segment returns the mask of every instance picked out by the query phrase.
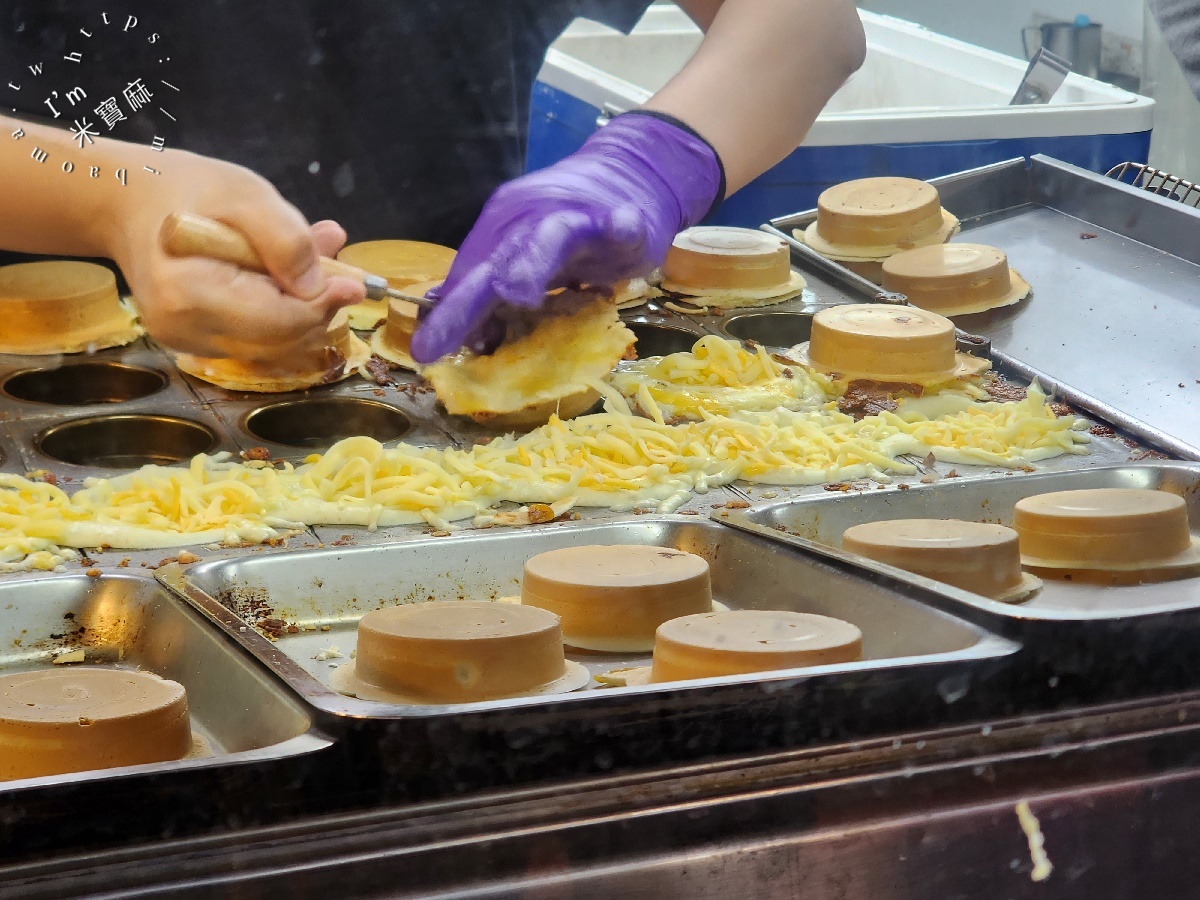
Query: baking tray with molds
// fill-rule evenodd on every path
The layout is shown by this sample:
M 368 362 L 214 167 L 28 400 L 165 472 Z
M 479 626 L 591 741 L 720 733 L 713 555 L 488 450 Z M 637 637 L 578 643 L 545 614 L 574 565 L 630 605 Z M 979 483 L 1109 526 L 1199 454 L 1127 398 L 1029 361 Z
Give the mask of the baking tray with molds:
M 992 342 L 993 359 L 1020 360 L 1022 369 L 1048 371 L 1089 395 L 1068 399 L 1081 409 L 1173 457 L 1195 459 L 1200 451 L 1200 419 L 1193 414 L 1197 393 L 1196 336 L 1200 331 L 1200 306 L 1195 303 L 1193 286 L 1200 274 L 1200 212 L 1191 206 L 1042 155 L 1035 154 L 931 179 L 945 208 L 961 219 L 961 233 L 952 239 L 1000 247 L 1034 290 L 1029 300 L 980 314 L 954 317 L 957 325 Z M 817 218 L 815 209 L 775 217 L 761 228 L 789 242 L 794 266 L 808 278 L 811 289 L 825 302 L 864 302 L 879 296 L 880 288 L 833 261 L 820 257 L 792 234 Z
M 234 454 L 262 447 L 274 458 L 298 462 L 348 436 L 365 433 L 390 446 L 402 441 L 421 446 L 465 448 L 496 433 L 470 420 L 446 414 L 414 374 L 393 370 L 390 384 L 379 385 L 358 376 L 305 391 L 276 394 L 256 394 L 224 390 L 179 372 L 168 353 L 144 337 L 128 346 L 84 354 L 41 357 L 0 355 L 0 446 L 6 453 L 0 469 L 11 472 L 47 471 L 68 492 L 88 477 L 112 475 L 149 463 L 184 463 L 197 453 L 224 451 Z M 644 351 L 655 355 L 688 349 L 697 337 L 712 333 L 744 339 L 771 339 L 781 347 L 806 338 L 813 311 L 829 300 L 844 302 L 849 296 L 809 273 L 813 287 L 801 297 L 777 307 L 736 311 L 720 317 L 692 317 L 666 308 L 661 299 L 622 313 Z M 1135 448 L 1160 446 L 1155 433 L 1127 427 L 1121 437 L 1095 439 L 1090 456 L 1062 458 L 1038 466 L 1059 468 L 1125 461 Z M 709 509 L 716 502 L 763 499 L 763 495 L 794 496 L 822 491 L 821 487 L 799 489 L 738 483 L 691 499 L 679 509 L 696 513 Z M 987 474 L 996 471 L 983 466 L 949 467 L 914 458 L 915 475 L 894 477 L 894 483 L 915 483 L 954 469 L 957 475 Z M 1026 382 L 1035 374 L 1011 360 L 1000 359 L 996 368 L 1015 381 Z M 380 533 L 338 528 L 337 537 L 347 533 L 374 541 L 412 533 L 412 529 L 391 529 Z M 610 511 L 580 510 L 577 514 L 589 519 L 611 519 Z M 1107 422 L 1107 409 L 1098 409 L 1094 419 Z
M 1043 575 L 1041 590 L 1022 603 L 1001 603 L 841 550 L 842 533 L 851 526 L 879 520 L 913 518 L 957 519 L 1011 525 L 1017 501 L 1039 494 L 1082 489 L 1114 488 L 1163 490 L 1184 497 L 1193 534 L 1200 530 L 1200 464 L 1157 460 L 1123 465 L 1041 472 L 1008 478 L 945 479 L 906 490 L 800 497 L 758 504 L 747 509 L 715 511 L 714 518 L 732 527 L 825 559 L 842 561 L 869 575 L 886 574 L 928 587 L 939 597 L 938 606 L 1020 642 L 1031 668 L 1057 684 L 1070 677 L 1090 681 L 1093 688 L 1115 699 L 1172 686 L 1184 688 L 1200 685 L 1194 661 L 1200 650 L 1200 576 L 1132 583 Z
M 467 447 L 494 434 L 470 420 L 446 415 L 413 375 L 393 371 L 393 383 L 378 385 L 357 377 L 307 391 L 273 395 L 233 393 L 182 375 L 167 353 L 145 338 L 130 346 L 66 357 L 0 357 L 0 442 L 9 442 L 8 471 L 45 470 L 70 492 L 87 476 L 113 475 L 145 462 L 186 462 L 194 453 L 265 447 L 274 458 L 297 462 L 352 432 L 366 432 L 391 445 L 401 441 L 436 447 Z M 315 526 L 280 547 L 189 547 L 205 559 L 194 571 L 228 574 L 232 589 L 240 566 L 304 570 L 307 559 L 322 566 L 360 552 L 358 565 L 344 570 L 337 596 L 379 604 L 409 594 L 398 585 L 373 597 L 365 588 L 376 565 L 404 558 L 406 572 L 423 554 L 444 568 L 448 559 L 495 558 L 494 572 L 509 571 L 520 555 L 512 541 L 528 546 L 581 539 L 587 528 L 600 529 L 607 541 L 661 541 L 668 544 L 684 533 L 701 535 L 712 547 L 734 547 L 742 539 L 701 520 L 714 511 L 735 512 L 743 504 L 763 500 L 891 495 L 901 486 L 917 486 L 956 474 L 963 481 L 978 476 L 986 485 L 1015 481 L 1026 477 L 983 466 L 947 466 L 929 459 L 912 459 L 915 474 L 893 478 L 890 485 L 842 484 L 834 494 L 822 486 L 784 488 L 740 483 L 692 496 L 669 517 L 645 508 L 623 512 L 583 509 L 573 512 L 580 520 L 517 529 L 459 529 L 447 535 L 431 535 L 429 526 L 402 526 L 374 531 L 344 526 Z M 757 340 L 774 334 L 780 345 L 804 338 L 813 311 L 823 302 L 848 299 L 814 275 L 808 293 L 781 306 L 698 318 L 665 308 L 659 300 L 621 315 L 652 353 L 681 351 L 707 332 Z M 1092 454 L 1039 463 L 1038 470 L 1055 471 L 1125 461 L 1137 446 L 1155 446 L 1156 432 L 1127 429 L 1124 438 L 1096 438 Z M 88 552 L 81 565 L 106 573 L 144 573 L 176 558 L 180 550 Z M 216 614 L 223 627 L 248 650 L 269 658 L 276 672 L 303 669 L 304 659 L 284 665 L 279 649 L 228 610 Z M 797 565 L 788 554 L 765 553 L 761 540 L 747 551 L 763 572 L 741 574 L 749 582 L 780 577 L 777 568 Z M 303 632 L 280 642 L 306 653 L 305 642 L 319 642 L 337 626 L 353 638 L 348 619 L 321 619 L 331 631 Z M 1003 375 L 1024 382 L 1040 374 L 1006 358 L 997 361 Z M 1065 389 L 1075 405 L 1103 421 L 1106 410 Z M 9 576 L 12 580 L 42 580 L 55 577 L 34 573 Z M 271 594 L 286 611 L 298 598 Z M 966 652 L 960 645 L 936 648 L 936 654 Z M 225 587 L 192 586 L 205 594 L 208 587 L 219 593 Z M 875 660 L 858 665 L 875 673 Z M 912 610 L 926 601 L 909 597 Z M 986 345 L 964 345 L 986 353 Z
M 9 795 L 62 782 L 74 785 L 105 778 L 138 779 L 253 762 L 266 763 L 315 753 L 333 745 L 315 726 L 311 714 L 295 697 L 169 590 L 140 574 L 109 573 L 97 577 L 79 573 L 0 583 L 0 673 L 5 675 L 75 664 L 147 671 L 184 685 L 193 733 L 198 739 L 197 752 L 182 760 L 0 782 L 0 796 L 10 803 Z
M 735 748 L 753 729 L 787 727 L 808 741 L 837 733 L 861 735 L 981 713 L 976 703 L 956 703 L 970 686 L 996 685 L 1010 672 L 1017 644 L 926 602 L 926 589 L 893 577 L 867 575 L 705 519 L 676 515 L 629 517 L 618 521 L 557 523 L 530 528 L 464 532 L 446 538 L 426 537 L 372 546 L 340 546 L 164 567 L 156 573 L 159 580 L 187 599 L 231 639 L 285 681 L 331 731 L 367 733 L 393 747 L 407 735 L 435 736 L 439 746 L 453 745 L 456 763 L 466 765 L 472 748 L 481 753 L 490 736 L 531 731 L 538 735 L 533 754 L 610 752 L 615 742 L 661 741 L 687 756 Z M 639 687 L 602 688 L 595 682 L 572 693 L 439 706 L 391 705 L 342 695 L 330 687 L 331 674 L 355 655 L 358 620 L 371 610 L 402 603 L 492 599 L 517 594 L 525 560 L 545 551 L 586 544 L 637 544 L 675 548 L 700 555 L 710 563 L 714 598 L 735 609 L 776 609 L 823 614 L 854 623 L 863 631 L 862 661 Z M 650 654 L 588 654 L 568 649 L 568 656 L 595 674 L 650 662 Z M 689 739 L 703 740 L 703 746 L 683 747 Z

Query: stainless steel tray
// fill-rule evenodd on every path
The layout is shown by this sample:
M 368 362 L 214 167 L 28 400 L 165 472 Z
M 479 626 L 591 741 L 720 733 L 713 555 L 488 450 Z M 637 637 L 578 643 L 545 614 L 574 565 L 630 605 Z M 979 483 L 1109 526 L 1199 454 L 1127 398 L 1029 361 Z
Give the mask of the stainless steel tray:
M 151 578 L 116 574 L 91 577 L 79 574 L 0 584 L 0 673 L 11 673 L 53 666 L 55 658 L 64 652 L 82 650 L 87 664 L 142 669 L 179 682 L 186 687 L 193 728 L 213 752 L 209 755 L 178 761 L 0 783 L 0 796 L 43 786 L 145 776 L 299 756 L 328 748 L 332 743 L 313 727 L 311 716 L 282 686 L 209 626 L 206 621 Z
M 466 534 L 446 539 L 423 539 L 383 546 L 267 555 L 160 570 L 159 579 L 181 593 L 317 709 L 335 716 L 410 719 L 450 716 L 469 718 L 472 712 L 538 708 L 553 716 L 586 715 L 593 703 L 654 712 L 665 698 L 711 710 L 722 702 L 765 692 L 801 705 L 812 685 L 827 684 L 852 699 L 856 686 L 872 683 L 879 674 L 903 691 L 931 694 L 948 670 L 964 673 L 990 666 L 1015 650 L 1016 646 L 923 603 L 924 591 L 900 579 L 865 579 L 758 537 L 734 532 L 714 522 L 676 517 L 646 517 L 618 523 L 580 523 L 504 532 Z M 780 608 L 829 614 L 858 624 L 864 634 L 864 661 L 758 675 L 620 689 L 588 689 L 576 693 L 451 706 L 394 706 L 342 696 L 327 687 L 329 673 L 355 650 L 357 619 L 370 610 L 397 603 L 495 597 L 517 593 L 524 561 L 535 554 L 560 547 L 589 543 L 633 543 L 675 547 L 698 553 L 711 561 L 714 595 L 734 608 Z M 648 663 L 649 656 L 581 654 L 572 656 L 595 673 L 621 666 Z M 271 628 L 285 633 L 272 643 L 240 617 L 253 607 L 276 621 Z M 319 659 L 334 645 L 343 659 Z
M 842 533 L 854 524 L 896 518 L 955 518 L 1011 525 L 1014 505 L 1023 498 L 1045 492 L 1091 488 L 1141 488 L 1165 490 L 1185 497 L 1192 526 L 1200 531 L 1200 463 L 1160 462 L 984 479 L 949 479 L 908 489 L 835 496 L 828 494 L 734 511 L 717 511 L 714 518 L 727 524 L 855 564 L 865 571 L 900 575 L 901 570 L 840 550 Z M 987 612 L 989 616 L 1024 621 L 1098 621 L 1200 610 L 1200 578 L 1134 585 L 1114 586 L 1046 578 L 1041 590 L 1025 603 L 1003 604 L 904 572 L 904 578 L 929 586 L 937 585 L 941 593 L 957 603 Z
M 990 244 L 1007 251 L 1011 262 L 1033 286 L 1033 297 L 1017 305 L 955 320 L 961 328 L 989 339 L 1003 358 L 1018 358 L 1032 370 L 1048 370 L 1098 401 L 1083 404 L 1060 385 L 1062 396 L 1177 457 L 1200 459 L 1200 418 L 1193 409 L 1200 394 L 1200 306 L 1193 288 L 1200 276 L 1200 210 L 1040 155 L 1027 160 L 1021 158 L 935 179 L 945 207 L 962 220 L 961 240 Z M 791 234 L 815 219 L 815 209 L 774 219 L 763 228 L 789 240 L 798 267 L 814 282 L 824 282 L 860 300 L 872 297 L 880 288 L 812 252 Z

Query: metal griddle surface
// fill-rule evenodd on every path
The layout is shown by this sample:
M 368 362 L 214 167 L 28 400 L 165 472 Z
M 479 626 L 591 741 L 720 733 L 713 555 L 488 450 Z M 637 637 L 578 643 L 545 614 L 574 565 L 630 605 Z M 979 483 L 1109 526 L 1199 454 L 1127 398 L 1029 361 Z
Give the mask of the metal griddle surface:
M 973 241 L 1005 248 L 1014 266 L 1039 287 L 1026 304 L 959 319 L 960 327 L 989 337 L 1001 349 L 1037 367 L 1051 370 L 1068 382 L 1087 384 L 1090 393 L 1195 445 L 1200 443 L 1200 416 L 1194 412 L 1200 393 L 1200 267 L 1051 209 L 1033 208 L 1019 215 L 982 222 L 963 236 Z M 1080 233 L 1098 235 L 1093 239 L 1080 239 Z
M 1194 446 L 1200 446 L 1200 294 L 1200 211 L 1047 157 L 1035 156 L 1029 162 L 1019 159 L 931 180 L 939 188 L 944 206 L 963 221 L 955 241 L 988 244 L 1005 250 L 1012 264 L 1033 286 L 1033 297 L 1013 307 L 955 319 L 959 328 L 991 339 L 993 347 L 1085 391 L 1093 397 Z M 816 216 L 810 211 L 770 222 L 787 236 Z

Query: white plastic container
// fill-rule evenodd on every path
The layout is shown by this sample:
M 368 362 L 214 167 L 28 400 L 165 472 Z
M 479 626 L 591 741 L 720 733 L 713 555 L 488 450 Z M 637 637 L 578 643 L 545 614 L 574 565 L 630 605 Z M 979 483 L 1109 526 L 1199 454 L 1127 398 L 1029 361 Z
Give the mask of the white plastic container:
M 1025 71 L 1025 61 L 957 41 L 906 21 L 861 11 L 869 48 L 864 66 L 834 96 L 799 148 L 780 164 L 727 201 L 711 221 L 753 227 L 770 218 L 813 207 L 820 191 L 833 183 L 874 175 L 900 175 L 925 179 L 1014 157 L 1043 153 L 1095 171 L 1105 171 L 1122 161 L 1146 161 L 1153 119 L 1153 100 L 1072 73 L 1049 105 L 1012 107 L 1008 105 Z M 577 20 L 551 48 L 534 88 L 526 169 L 539 169 L 574 151 L 607 117 L 642 104 L 685 63 L 702 39 L 699 31 L 676 6 L 653 5 L 629 36 L 587 20 Z

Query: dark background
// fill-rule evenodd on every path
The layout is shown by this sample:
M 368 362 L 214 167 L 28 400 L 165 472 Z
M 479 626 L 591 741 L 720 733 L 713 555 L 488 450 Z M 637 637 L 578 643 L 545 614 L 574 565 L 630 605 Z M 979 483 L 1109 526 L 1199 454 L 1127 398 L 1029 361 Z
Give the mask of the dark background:
M 44 99 L 82 84 L 89 98 L 72 112 L 69 103 L 54 101 L 66 126 L 85 113 L 102 134 L 149 144 L 156 134 L 173 146 L 240 163 L 268 177 L 311 220 L 333 218 L 344 224 L 352 241 L 387 238 L 420 239 L 457 247 L 493 188 L 522 171 L 530 89 L 548 46 L 577 15 L 629 30 L 650 0 L 339 0 L 200 0 L 186 3 L 139 0 L 0 0 L 0 109 L 52 118 Z M 91 111 L 104 98 L 115 95 L 129 116 L 120 91 L 137 77 L 155 94 L 151 106 L 108 131 Z M 80 65 L 62 60 L 72 50 L 85 55 Z M 26 67 L 40 61 L 45 67 L 36 79 Z M 177 93 L 159 83 L 162 78 L 179 88 Z M 138 25 L 125 30 L 129 15 Z

